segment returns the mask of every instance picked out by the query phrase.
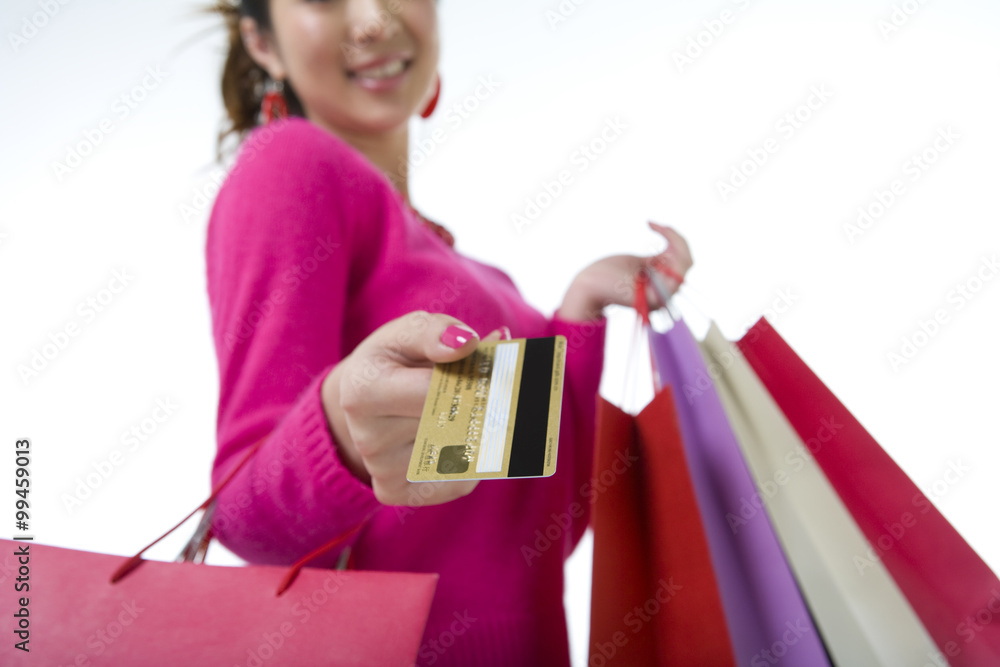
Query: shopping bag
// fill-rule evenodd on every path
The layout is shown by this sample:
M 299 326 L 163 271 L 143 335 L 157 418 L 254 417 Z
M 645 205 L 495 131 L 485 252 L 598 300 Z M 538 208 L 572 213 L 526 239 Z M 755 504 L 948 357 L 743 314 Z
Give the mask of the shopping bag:
M 735 664 L 717 586 L 682 446 L 671 392 L 668 388 L 658 394 L 635 418 L 602 398 L 598 399 L 596 445 L 591 492 L 594 539 L 593 576 L 589 667 L 619 665 L 628 667 L 709 665 L 722 667 Z
M 758 494 L 731 519 L 739 527 L 759 519 L 766 509 L 834 662 L 839 665 L 861 665 L 872 667 L 923 666 L 937 651 L 933 641 L 881 562 L 875 562 L 862 579 L 851 560 L 868 549 L 866 539 L 803 443 L 734 344 L 727 341 L 713 322 L 701 347 L 709 370 L 739 445 L 757 482 Z
M 262 667 L 266 665 L 325 666 L 413 666 L 439 575 L 434 574 L 328 570 L 304 567 L 312 558 L 339 545 L 354 531 L 348 531 L 290 568 L 269 566 L 221 567 L 188 562 L 173 563 L 142 560 L 143 551 L 131 558 L 81 551 L 21 541 L 0 540 L 4 579 L 0 599 L 7 623 L 5 642 L 0 643 L 0 665 L 190 667 Z M 238 465 L 199 509 L 209 508 L 222 487 L 235 475 Z M 252 447 L 241 467 L 256 450 Z
M 738 342 L 738 347 L 802 440 L 815 443 L 812 455 L 866 537 L 870 547 L 852 557 L 859 579 L 866 582 L 875 562 L 881 560 L 951 665 L 968 666 L 1000 665 L 1000 580 L 854 417 L 763 318 Z
M 0 664 L 4 665 L 194 667 L 286 665 L 307 666 L 357 666 L 390 665 L 408 667 L 414 664 L 438 575 L 305 569 L 283 595 L 275 593 L 288 568 L 269 566 L 224 567 L 190 563 L 147 562 L 116 584 L 109 584 L 110 575 L 122 564 L 123 557 L 0 539 L 4 555 L 26 548 L 31 590 L 15 593 L 13 579 L 3 584 L 5 638 L 0 647 Z M 24 626 L 27 652 L 16 648 L 19 609 L 27 609 Z M 24 608 L 17 602 L 21 596 L 30 601 Z
M 666 333 L 650 332 L 650 344 L 661 383 L 674 387 L 682 438 L 705 530 L 738 665 L 774 664 L 772 660 L 799 667 L 830 664 L 823 644 L 768 517 L 764 515 L 744 525 L 731 521 L 757 492 L 719 399 L 697 343 L 683 320 L 677 320 Z

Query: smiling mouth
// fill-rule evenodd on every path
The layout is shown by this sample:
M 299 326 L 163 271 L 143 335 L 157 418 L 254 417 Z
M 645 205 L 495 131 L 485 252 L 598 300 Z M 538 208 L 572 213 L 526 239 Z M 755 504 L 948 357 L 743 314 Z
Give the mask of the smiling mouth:
M 403 59 L 397 59 L 386 63 L 361 69 L 352 70 L 348 70 L 348 77 L 352 79 L 383 80 L 397 76 L 405 71 L 410 65 L 412 61 Z

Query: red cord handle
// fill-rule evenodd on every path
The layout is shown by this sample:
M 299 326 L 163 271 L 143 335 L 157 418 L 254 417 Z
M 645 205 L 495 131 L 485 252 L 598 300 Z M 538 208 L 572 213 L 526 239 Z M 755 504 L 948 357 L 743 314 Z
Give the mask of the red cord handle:
M 144 562 L 142 555 L 149 549 L 176 530 L 199 511 L 207 508 L 215 501 L 219 494 L 248 462 L 261 446 L 266 438 L 260 440 L 250 447 L 243 459 L 232 469 L 213 491 L 211 495 L 200 505 L 177 524 L 126 561 L 114 571 L 110 579 L 111 584 L 117 583 Z M 276 595 L 279 596 L 286 591 L 297 577 L 302 568 L 313 559 L 331 550 L 361 530 L 374 513 L 373 512 L 351 529 L 334 538 L 319 548 L 308 554 L 291 566 L 279 584 Z
M 236 466 L 230 472 L 215 489 L 207 500 L 200 505 L 177 524 L 126 561 L 113 573 L 110 582 L 115 583 L 123 578 L 143 561 L 141 557 L 146 551 L 176 530 L 199 511 L 208 507 L 216 498 L 221 491 L 243 467 L 264 442 L 262 439 L 250 447 L 246 455 L 240 463 Z
M 667 277 L 672 279 L 677 283 L 678 287 L 683 284 L 684 278 L 680 273 L 669 267 L 660 263 L 653 263 L 652 267 Z
M 373 512 L 351 529 L 334 538 L 326 544 L 308 554 L 292 565 L 280 583 L 275 596 L 281 596 L 291 585 L 297 577 L 303 567 L 315 558 L 332 550 L 337 546 L 361 530 L 374 513 Z
M 635 285 L 635 290 L 634 307 L 640 318 L 640 322 L 637 323 L 637 334 L 640 328 L 644 328 L 648 329 L 651 325 L 650 320 L 647 290 L 650 280 L 648 276 L 644 271 L 640 271 L 636 276 Z M 650 361 L 655 394 L 659 393 L 662 388 L 659 375 L 657 371 L 655 358 L 650 347 Z
M 642 324 L 646 325 L 650 325 L 650 313 L 647 292 L 647 288 L 649 284 L 649 277 L 644 271 L 640 271 L 636 276 L 634 289 L 635 289 L 634 307 L 642 320 Z

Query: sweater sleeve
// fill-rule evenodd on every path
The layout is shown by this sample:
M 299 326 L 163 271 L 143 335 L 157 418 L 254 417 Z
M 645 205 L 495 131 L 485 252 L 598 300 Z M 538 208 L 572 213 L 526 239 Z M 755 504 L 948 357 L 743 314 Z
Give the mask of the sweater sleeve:
M 379 226 L 394 203 L 382 178 L 339 139 L 303 121 L 295 120 L 259 129 L 245 141 L 232 172 L 217 197 L 210 221 L 206 248 L 209 297 L 220 376 L 220 396 L 217 420 L 218 451 L 213 469 L 213 485 L 240 461 L 251 446 L 263 439 L 260 449 L 220 495 L 212 528 L 222 543 L 242 558 L 255 563 L 283 564 L 292 562 L 360 523 L 379 506 L 370 487 L 356 478 L 341 462 L 320 398 L 321 381 L 344 356 L 344 319 L 349 295 L 364 278 L 365 267 L 377 261 Z
M 575 548 L 589 524 L 591 503 L 586 491 L 590 486 L 593 464 L 597 399 L 603 367 L 607 319 L 577 322 L 560 319 L 556 314 L 550 321 L 551 335 L 564 335 L 567 340 L 567 349 L 564 397 L 564 407 L 570 415 L 561 428 L 569 430 L 564 436 L 560 434 L 560 441 L 570 442 L 575 450 L 573 477 L 574 481 L 569 496 L 565 501 L 567 509 L 577 502 L 584 511 L 574 522 L 566 556 Z

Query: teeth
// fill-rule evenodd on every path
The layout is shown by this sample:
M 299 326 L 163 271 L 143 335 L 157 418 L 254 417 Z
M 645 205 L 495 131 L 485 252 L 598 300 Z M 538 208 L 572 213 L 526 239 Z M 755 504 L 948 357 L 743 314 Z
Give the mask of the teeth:
M 357 76 L 372 79 L 380 79 L 389 78 L 397 75 L 402 72 L 404 68 L 404 64 L 402 60 L 397 60 L 381 66 L 356 71 Z

